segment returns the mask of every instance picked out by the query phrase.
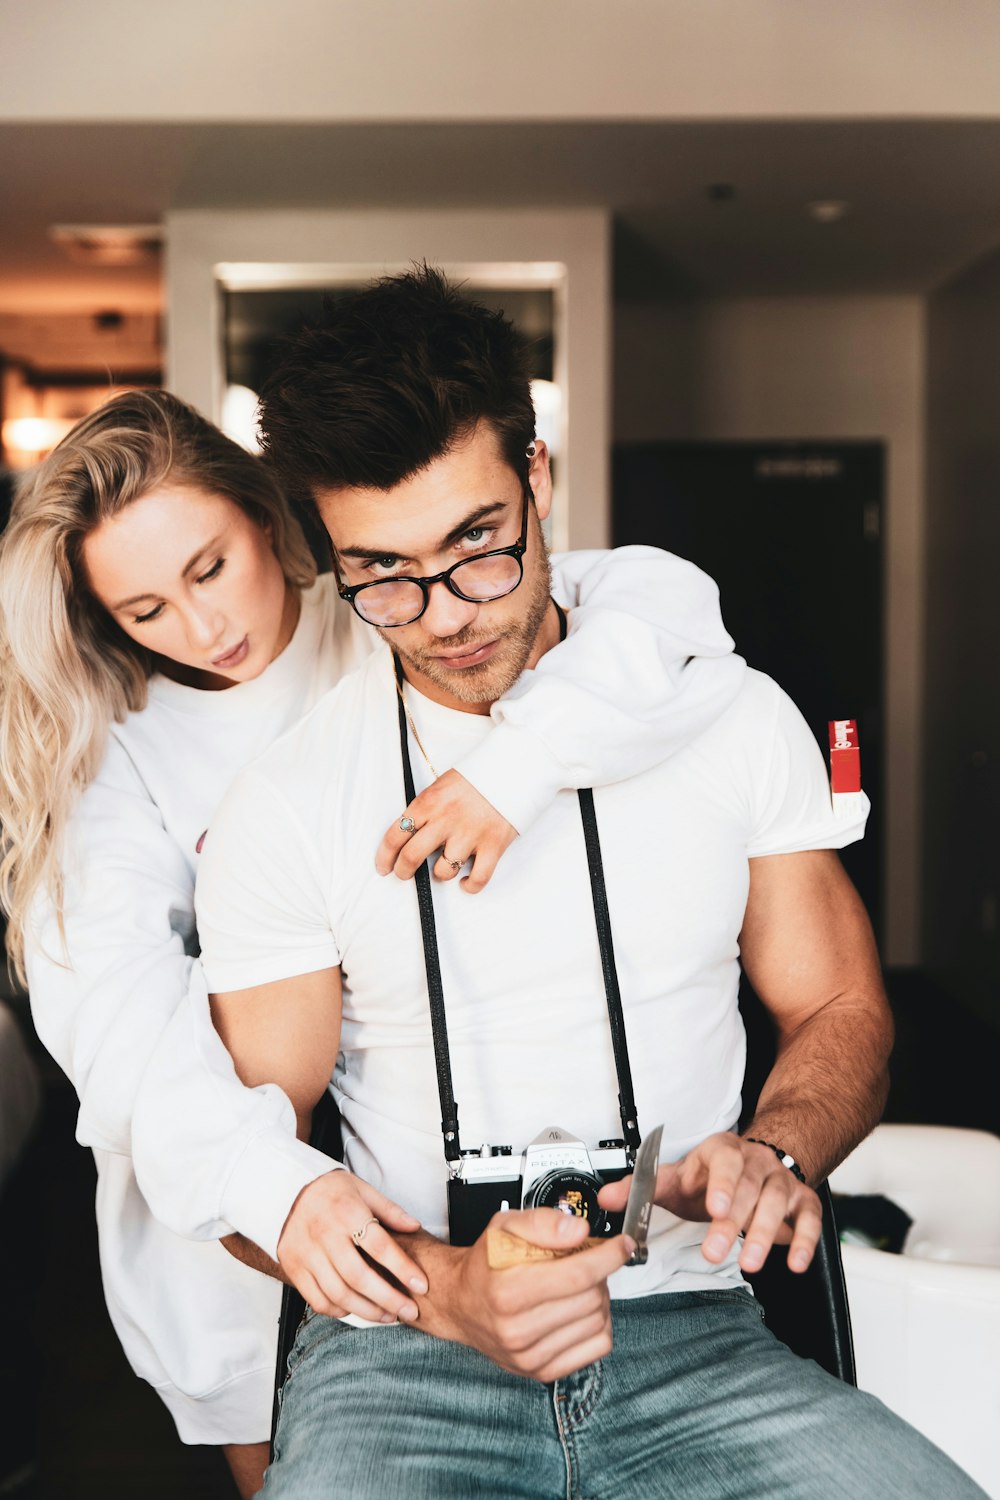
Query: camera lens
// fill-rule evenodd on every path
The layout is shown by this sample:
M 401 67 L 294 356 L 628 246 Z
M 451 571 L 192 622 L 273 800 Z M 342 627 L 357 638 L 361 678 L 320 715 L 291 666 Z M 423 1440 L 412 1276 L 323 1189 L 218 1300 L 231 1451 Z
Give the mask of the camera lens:
M 549 1207 L 569 1215 L 588 1219 L 591 1236 L 605 1235 L 607 1228 L 607 1215 L 597 1202 L 597 1195 L 602 1184 L 598 1178 L 586 1172 L 556 1169 L 538 1179 L 524 1198 L 524 1207 Z

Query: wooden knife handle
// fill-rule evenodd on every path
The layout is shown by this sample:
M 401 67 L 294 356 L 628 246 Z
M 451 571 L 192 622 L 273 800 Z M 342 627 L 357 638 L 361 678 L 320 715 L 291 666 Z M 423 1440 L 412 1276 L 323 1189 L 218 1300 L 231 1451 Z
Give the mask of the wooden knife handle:
M 493 1224 L 487 1228 L 486 1239 L 488 1262 L 491 1269 L 503 1269 L 524 1263 L 557 1259 L 595 1247 L 606 1242 L 593 1236 L 577 1246 L 565 1249 L 553 1249 L 542 1247 L 513 1234 L 497 1225 Z

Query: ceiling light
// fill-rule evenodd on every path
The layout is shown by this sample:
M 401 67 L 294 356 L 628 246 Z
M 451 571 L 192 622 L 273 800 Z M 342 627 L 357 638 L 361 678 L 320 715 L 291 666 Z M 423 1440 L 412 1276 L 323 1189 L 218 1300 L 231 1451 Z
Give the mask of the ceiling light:
M 851 205 L 847 200 L 815 200 L 807 204 L 809 215 L 817 222 L 826 224 L 838 222 L 850 213 Z
M 76 225 L 50 225 L 49 236 L 73 262 L 94 267 L 130 267 L 154 264 L 162 248 L 163 230 L 159 224 L 115 225 Z

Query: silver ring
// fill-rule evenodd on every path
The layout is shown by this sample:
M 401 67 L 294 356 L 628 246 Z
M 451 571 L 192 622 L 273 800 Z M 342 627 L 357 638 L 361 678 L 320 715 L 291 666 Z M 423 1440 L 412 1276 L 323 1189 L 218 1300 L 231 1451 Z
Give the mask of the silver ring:
M 360 1248 L 368 1227 L 373 1224 L 379 1224 L 377 1217 L 370 1217 L 361 1228 L 352 1232 L 351 1238 L 356 1247 Z
M 399 818 L 399 827 L 401 831 L 408 834 L 413 834 L 416 830 L 416 825 L 414 820 L 405 814 Z

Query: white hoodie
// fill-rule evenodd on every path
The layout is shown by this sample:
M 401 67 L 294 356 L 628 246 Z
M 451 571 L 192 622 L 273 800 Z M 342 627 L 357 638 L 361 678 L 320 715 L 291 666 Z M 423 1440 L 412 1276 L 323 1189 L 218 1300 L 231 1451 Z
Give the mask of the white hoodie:
M 194 931 L 193 892 L 201 837 L 232 778 L 378 646 L 378 637 L 338 600 L 332 578 L 325 576 L 307 593 L 292 642 L 258 679 L 218 692 L 199 691 L 157 675 L 146 708 L 114 727 L 101 773 L 79 801 L 65 856 L 65 948 L 51 907 L 38 905 L 28 946 L 29 989 L 37 1032 L 80 1094 L 77 1140 L 93 1148 L 99 1171 L 97 1205 L 102 1271 L 110 1314 L 133 1368 L 160 1392 L 185 1442 L 247 1442 L 267 1439 L 270 1423 L 280 1286 L 229 1257 L 216 1238 L 239 1228 L 273 1256 L 287 1215 L 300 1190 L 335 1164 L 296 1138 L 292 1105 L 277 1086 L 244 1089 L 211 1024 Z M 722 624 L 715 585 L 695 567 L 656 549 L 636 547 L 553 558 L 554 593 L 573 610 L 568 640 L 545 655 L 492 710 L 499 727 L 457 768 L 519 830 L 525 829 L 559 789 L 620 781 L 664 760 L 712 723 L 738 695 L 746 670 Z M 372 859 L 383 830 L 372 829 Z

